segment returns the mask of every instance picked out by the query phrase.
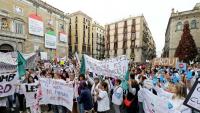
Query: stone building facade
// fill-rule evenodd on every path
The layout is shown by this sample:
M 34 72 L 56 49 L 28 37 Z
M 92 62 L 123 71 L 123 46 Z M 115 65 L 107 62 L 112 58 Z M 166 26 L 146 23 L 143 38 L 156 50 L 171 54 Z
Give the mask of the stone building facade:
M 95 22 L 93 22 L 92 31 L 92 56 L 97 59 L 104 59 L 105 55 L 105 31 L 104 27 L 99 24 Z
M 39 50 L 39 51 L 43 51 L 48 53 L 48 56 L 54 56 L 54 54 L 61 57 L 66 56 L 68 56 L 68 42 L 67 44 L 69 21 L 69 17 L 62 11 L 40 0 L 0 0 L 0 51 L 3 52 L 13 51 L 18 50 L 22 52 L 27 53 L 33 52 Z
M 83 53 L 84 54 L 92 55 L 92 18 L 90 17 L 86 14 L 81 11 L 77 11 L 69 15 L 70 16 L 70 20 L 69 33 L 70 31 L 69 38 L 69 52 L 72 56 L 76 51 L 78 53 L 79 57 L 81 57 Z
M 105 42 L 106 48 L 105 56 L 108 58 L 111 57 L 115 57 L 121 55 L 127 55 L 129 59 L 131 59 L 135 62 L 144 62 L 153 58 L 156 56 L 155 45 L 153 38 L 147 23 L 144 17 L 145 16 L 139 16 L 135 17 L 132 17 L 108 24 L 105 26 L 106 38 Z
M 162 57 L 174 57 L 175 52 L 181 38 L 182 32 L 183 34 L 183 30 L 184 22 L 187 21 L 188 21 L 190 26 L 190 32 L 193 37 L 194 40 L 198 49 L 199 54 L 200 52 L 200 17 L 200 3 L 197 3 L 193 9 L 188 11 L 179 12 L 175 12 L 173 8 L 171 14 L 171 15 L 169 19 L 165 35 L 165 44 L 163 50 Z

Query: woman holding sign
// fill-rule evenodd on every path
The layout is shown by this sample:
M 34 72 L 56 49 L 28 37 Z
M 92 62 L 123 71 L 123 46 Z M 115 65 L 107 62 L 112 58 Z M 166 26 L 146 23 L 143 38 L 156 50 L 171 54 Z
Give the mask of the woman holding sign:
M 177 83 L 179 84 L 176 84 L 176 91 L 174 96 L 173 97 L 173 101 L 172 99 L 173 103 L 174 106 L 173 106 L 176 112 L 177 113 L 192 113 L 191 109 L 187 107 L 184 105 L 183 104 L 184 101 L 187 95 L 187 89 L 185 85 L 181 83 Z
M 110 111 L 110 103 L 108 93 L 108 84 L 105 82 L 101 82 L 100 86 L 100 90 L 96 89 L 97 95 L 97 101 L 98 105 L 97 109 L 98 113 L 106 113 L 109 109 Z

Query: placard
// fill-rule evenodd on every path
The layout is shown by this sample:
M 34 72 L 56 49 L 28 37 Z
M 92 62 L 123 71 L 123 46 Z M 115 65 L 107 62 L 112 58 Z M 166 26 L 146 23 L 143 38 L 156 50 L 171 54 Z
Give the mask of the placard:
M 176 69 L 182 70 L 186 71 L 187 69 L 187 64 L 185 63 L 178 62 L 176 66 Z
M 18 78 L 17 73 L 6 72 L 4 73 L 0 73 L 0 97 L 7 97 L 5 96 L 13 95 L 15 91 L 17 82 L 18 82 Z
M 196 80 L 192 88 L 186 98 L 184 102 L 184 106 L 185 105 L 200 112 L 200 81 Z
M 34 35 L 43 36 L 44 36 L 44 27 L 43 23 L 42 18 L 34 14 L 31 14 L 28 19 L 29 25 L 29 33 Z
M 154 58 L 152 63 L 155 67 L 155 65 L 167 66 L 176 67 L 176 66 L 178 62 L 178 58 Z
M 47 48 L 56 49 L 57 37 L 55 35 L 47 34 L 46 32 L 45 37 L 45 47 Z
M 40 81 L 39 79 L 41 86 L 41 92 L 42 96 L 41 97 L 40 104 L 47 104 L 60 105 L 64 106 L 70 110 L 71 112 L 72 110 L 73 105 L 73 101 L 74 93 L 73 84 L 67 84 L 66 81 L 61 80 L 57 80 L 48 78 L 40 78 Z
M 36 105 L 37 104 L 36 101 L 36 95 L 38 87 L 38 83 L 29 83 L 31 84 L 24 83 L 26 84 L 21 84 L 21 87 L 26 99 L 26 107 L 32 107 Z
M 42 60 L 48 60 L 47 53 L 48 52 L 40 52 L 41 61 Z

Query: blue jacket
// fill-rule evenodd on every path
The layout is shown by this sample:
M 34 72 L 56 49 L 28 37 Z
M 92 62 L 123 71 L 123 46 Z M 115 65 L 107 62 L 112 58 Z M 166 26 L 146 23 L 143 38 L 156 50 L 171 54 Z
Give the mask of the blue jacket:
M 85 88 L 81 90 L 80 97 L 80 103 L 83 103 L 84 109 L 85 110 L 91 110 L 93 108 L 92 97 L 90 90 L 87 88 Z

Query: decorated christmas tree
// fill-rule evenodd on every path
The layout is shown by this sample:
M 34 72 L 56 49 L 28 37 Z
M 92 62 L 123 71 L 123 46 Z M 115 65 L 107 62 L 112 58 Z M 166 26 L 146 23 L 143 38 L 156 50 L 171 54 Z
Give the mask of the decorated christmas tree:
M 183 33 L 181 37 L 181 41 L 180 39 L 179 44 L 177 48 L 175 53 L 175 57 L 178 57 L 180 61 L 182 61 L 188 63 L 190 62 L 188 61 L 192 61 L 196 56 L 198 54 L 196 45 L 191 34 L 190 35 L 189 23 L 187 20 L 184 24 Z

